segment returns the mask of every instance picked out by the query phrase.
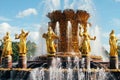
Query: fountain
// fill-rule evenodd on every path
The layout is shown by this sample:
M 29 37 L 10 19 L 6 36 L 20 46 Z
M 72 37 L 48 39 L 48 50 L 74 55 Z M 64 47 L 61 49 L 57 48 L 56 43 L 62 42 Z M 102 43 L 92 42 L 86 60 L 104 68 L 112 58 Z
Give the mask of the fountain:
M 111 52 L 110 57 L 110 62 L 103 62 L 102 57 L 100 56 L 94 56 L 90 54 L 90 40 L 95 40 L 96 38 L 94 35 L 93 39 L 89 34 L 87 30 L 88 26 L 86 26 L 91 24 L 88 21 L 89 17 L 90 17 L 89 13 L 86 12 L 88 11 L 80 10 L 75 11 L 72 9 L 67 9 L 62 11 L 60 10 L 56 10 L 47 14 L 47 16 L 50 20 L 50 22 L 48 22 L 48 32 L 43 34 L 43 38 L 46 40 L 47 54 L 41 55 L 34 58 L 33 61 L 28 61 L 26 62 L 26 57 L 22 55 L 23 54 L 19 55 L 19 62 L 17 66 L 16 67 L 8 68 L 0 68 L 0 80 L 6 79 L 17 80 L 15 79 L 26 80 L 119 80 L 120 72 L 120 71 L 118 67 L 118 57 L 117 53 Z M 113 38 L 115 35 L 111 33 Z M 26 63 L 27 64 L 24 64 L 24 60 Z M 17 38 L 18 38 L 17 34 L 16 37 Z M 114 41 L 113 39 L 112 43 Z

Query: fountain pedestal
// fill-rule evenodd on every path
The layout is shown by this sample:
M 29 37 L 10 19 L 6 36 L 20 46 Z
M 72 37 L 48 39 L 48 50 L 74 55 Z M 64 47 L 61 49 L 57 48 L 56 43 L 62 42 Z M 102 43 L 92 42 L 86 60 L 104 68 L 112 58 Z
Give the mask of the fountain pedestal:
M 19 68 L 27 68 L 27 60 L 26 55 L 20 55 L 19 58 L 18 64 Z
M 55 57 L 55 53 L 48 53 L 47 56 L 50 57 Z
M 90 56 L 89 56 L 86 54 L 82 54 L 82 60 L 84 57 L 84 68 L 89 69 L 90 69 Z
M 2 57 L 2 65 L 5 65 L 5 59 L 6 58 Z
M 2 64 L 2 49 L 0 49 L 0 64 Z
M 110 56 L 110 69 L 118 69 L 118 56 Z
M 48 68 L 52 65 L 52 61 L 54 57 L 51 56 L 50 58 L 50 56 L 47 58 Z
M 7 68 L 12 68 L 12 56 L 11 55 L 7 55 L 6 57 L 5 55 L 4 62 L 4 67 Z

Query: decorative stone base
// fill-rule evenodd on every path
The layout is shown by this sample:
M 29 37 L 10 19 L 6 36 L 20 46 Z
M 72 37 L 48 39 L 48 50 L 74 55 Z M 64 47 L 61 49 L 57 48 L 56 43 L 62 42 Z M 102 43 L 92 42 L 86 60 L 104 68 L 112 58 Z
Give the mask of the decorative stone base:
M 2 57 L 2 65 L 5 65 L 5 59 L 6 58 Z
M 21 68 L 27 68 L 27 60 L 26 56 L 19 56 L 18 67 Z
M 55 57 L 55 53 L 50 53 L 46 55 L 49 57 Z
M 0 66 L 2 63 L 2 49 L 0 49 Z
M 83 66 L 84 64 L 84 67 L 82 68 L 90 69 L 90 56 L 86 55 L 82 55 L 82 58 L 84 62 Z
M 4 67 L 7 68 L 12 68 L 12 56 L 10 55 L 6 56 L 4 59 L 4 64 L 5 62 Z
M 51 66 L 52 62 L 52 61 L 54 57 L 48 57 L 47 60 L 48 66 L 49 64 L 48 68 Z
M 2 58 L 0 58 L 0 66 L 2 63 Z
M 110 59 L 110 69 L 118 69 L 118 57 L 116 56 L 111 56 Z

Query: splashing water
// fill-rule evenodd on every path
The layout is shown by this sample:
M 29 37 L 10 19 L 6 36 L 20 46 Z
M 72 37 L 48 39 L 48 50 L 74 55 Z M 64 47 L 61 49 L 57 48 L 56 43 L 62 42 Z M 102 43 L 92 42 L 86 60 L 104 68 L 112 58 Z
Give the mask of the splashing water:
M 75 56 L 74 61 L 74 68 L 79 69 L 80 68 L 79 63 L 80 62 L 79 57 Z
M 60 33 L 59 22 L 56 22 L 55 32 L 56 34 L 59 38 L 60 40 Z M 57 51 L 56 49 L 57 53 L 59 51 L 58 48 L 59 50 L 58 44 L 58 40 L 55 41 L 55 42 L 57 45 Z
M 91 45 L 92 52 L 90 53 L 97 56 L 101 56 L 103 59 L 103 61 L 108 61 L 109 60 L 107 55 L 106 57 L 106 53 L 102 50 L 102 46 L 101 39 L 100 30 L 98 26 L 96 26 L 93 31 L 95 33 L 91 33 L 94 34 L 96 36 L 96 40 L 92 42 L 92 47 Z
M 53 58 L 52 63 L 49 69 L 49 74 L 50 80 L 62 80 L 62 76 L 63 74 L 61 68 L 61 62 L 60 58 Z
M 86 74 L 83 70 L 83 69 L 81 69 L 79 65 L 83 65 L 82 66 L 84 69 L 84 59 L 81 60 L 81 64 L 79 63 L 79 59 L 80 58 L 76 57 L 75 56 L 74 63 L 75 64 L 72 69 L 72 59 L 69 57 L 68 57 L 66 62 L 67 64 L 67 68 L 64 70 L 61 66 L 62 62 L 61 64 L 61 59 L 59 58 L 53 58 L 52 62 L 50 67 L 46 70 L 43 68 L 37 68 L 32 71 L 31 72 L 30 77 L 31 75 L 31 80 L 86 80 L 86 77 L 88 78 L 87 80 L 106 80 L 107 73 L 103 70 L 105 69 L 98 69 L 97 72 L 93 72 L 96 74 L 98 75 L 95 75 L 94 79 L 90 79 L 90 76 L 93 76 L 93 74 L 90 70 L 87 74 L 87 77 Z M 68 0 L 64 0 L 62 3 L 60 0 L 56 0 L 57 2 L 57 4 L 54 2 L 55 0 L 45 0 L 45 4 L 44 8 L 45 8 L 44 12 L 45 16 L 49 11 L 58 10 L 56 9 L 61 9 L 61 10 L 69 8 L 74 9 L 80 9 L 85 10 L 93 16 L 90 17 L 92 17 L 90 21 L 90 22 L 95 24 L 96 20 L 95 22 L 96 19 L 94 19 L 95 15 L 95 10 L 94 5 L 92 1 L 93 0 L 72 0 L 71 2 Z M 98 39 L 97 39 L 95 44 L 100 47 L 98 48 L 95 46 L 94 50 L 97 50 L 93 52 L 99 54 L 103 53 L 99 51 L 101 45 L 100 42 L 100 35 L 99 35 L 100 33 L 98 28 L 95 28 L 95 35 L 96 35 Z M 68 38 L 69 42 L 70 37 L 72 37 L 71 34 L 72 29 L 71 27 L 71 23 L 72 22 L 68 21 L 67 33 L 69 34 L 65 35 L 69 37 Z M 40 38 L 42 45 L 41 43 L 41 47 L 39 49 L 42 51 L 38 52 L 38 53 L 42 52 L 43 53 L 41 54 L 46 53 L 45 46 L 46 46 L 45 44 L 45 40 L 42 40 L 42 37 Z M 57 21 L 56 25 L 56 29 L 55 30 L 57 35 L 59 36 L 59 24 Z M 46 29 L 47 31 L 46 27 L 45 29 L 42 29 L 40 32 L 41 35 L 39 36 L 43 36 L 42 35 L 42 31 L 45 32 L 45 30 Z M 76 74 L 76 72 L 74 72 L 74 68 L 76 68 L 77 72 L 77 75 Z M 74 77 L 76 76 L 78 77 L 75 79 Z M 68 45 L 68 50 L 69 48 L 69 43 Z M 64 6 L 59 6 L 62 5 Z M 58 6 L 56 5 L 58 4 Z M 45 21 L 46 23 L 46 20 Z M 98 43 L 100 44 L 97 44 Z
M 44 80 L 44 79 L 45 75 L 44 77 L 45 72 L 44 74 L 44 69 L 42 68 L 34 68 L 36 69 L 32 70 L 28 79 L 29 80 Z
M 115 80 L 114 76 L 108 72 L 105 71 L 105 69 L 101 68 L 102 69 L 98 68 L 94 70 L 96 71 L 92 71 L 92 69 L 90 69 L 86 71 L 85 72 L 84 68 L 80 68 L 80 64 L 79 60 L 80 61 L 79 57 L 75 56 L 77 57 L 74 57 L 74 59 L 70 57 L 67 57 L 66 66 L 66 67 L 64 70 L 62 67 L 62 63 L 60 58 L 53 58 L 52 63 L 51 61 L 51 66 L 47 69 L 46 69 L 42 67 L 33 69 L 30 73 L 29 78 L 28 80 L 30 79 L 31 80 L 109 80 L 110 77 L 113 80 Z
M 55 31 L 56 35 L 60 37 L 60 33 L 59 22 L 58 21 L 56 22 Z
M 68 48 L 67 50 L 69 51 L 70 47 L 70 44 L 72 35 L 71 31 L 72 33 L 72 26 L 70 21 L 68 21 L 67 30 L 67 35 L 66 35 L 68 38 L 68 46 L 67 44 Z

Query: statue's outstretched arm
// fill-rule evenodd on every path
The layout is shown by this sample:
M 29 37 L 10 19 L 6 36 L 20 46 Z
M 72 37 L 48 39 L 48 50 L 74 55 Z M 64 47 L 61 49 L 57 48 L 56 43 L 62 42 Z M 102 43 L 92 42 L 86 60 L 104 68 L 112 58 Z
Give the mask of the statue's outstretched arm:
M 53 31 L 53 38 L 58 39 L 59 39 L 59 35 L 58 37 Z
M 25 35 L 25 37 L 27 37 L 29 33 L 29 30 Z
M 41 36 L 46 39 L 47 38 L 47 34 L 45 33 Z
M 93 38 L 89 36 L 90 40 L 96 40 L 96 36 L 93 37 Z

